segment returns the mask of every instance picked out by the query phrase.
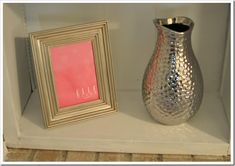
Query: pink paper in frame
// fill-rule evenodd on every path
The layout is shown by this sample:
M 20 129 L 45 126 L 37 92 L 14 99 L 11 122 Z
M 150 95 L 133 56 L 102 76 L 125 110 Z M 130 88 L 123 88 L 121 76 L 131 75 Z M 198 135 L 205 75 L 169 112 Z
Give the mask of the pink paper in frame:
M 52 70 L 54 77 L 55 89 L 59 107 L 60 108 L 76 105 L 87 102 L 93 101 L 99 99 L 99 95 L 95 68 L 94 57 L 92 45 L 91 41 L 82 41 L 84 42 L 62 45 L 64 46 L 58 46 L 50 48 L 51 59 L 52 65 Z

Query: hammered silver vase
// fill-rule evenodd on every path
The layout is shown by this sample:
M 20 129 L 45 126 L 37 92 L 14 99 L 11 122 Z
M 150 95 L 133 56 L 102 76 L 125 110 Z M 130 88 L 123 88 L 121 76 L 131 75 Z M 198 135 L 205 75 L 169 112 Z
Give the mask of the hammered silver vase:
M 154 119 L 163 124 L 174 125 L 182 123 L 193 117 L 200 107 L 203 95 L 203 81 L 201 71 L 192 49 L 191 40 L 191 34 L 194 24 L 192 20 L 186 17 L 173 17 L 175 18 L 155 19 L 154 23 L 158 31 L 158 36 L 155 50 L 146 69 L 142 86 L 142 92 L 143 100 L 148 111 Z

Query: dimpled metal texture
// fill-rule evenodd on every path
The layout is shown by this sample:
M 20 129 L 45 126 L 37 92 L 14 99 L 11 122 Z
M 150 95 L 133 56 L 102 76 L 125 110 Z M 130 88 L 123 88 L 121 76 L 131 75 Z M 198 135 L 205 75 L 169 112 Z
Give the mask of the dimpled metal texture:
M 154 119 L 163 124 L 170 125 L 176 125 L 184 122 L 191 118 L 199 110 L 203 95 L 203 81 L 201 71 L 192 49 L 191 40 L 191 34 L 194 24 L 192 20 L 186 17 L 174 17 L 176 18 L 156 19 L 155 18 L 154 23 L 158 31 L 158 37 L 157 42 L 153 56 L 152 56 L 145 72 L 142 87 L 143 100 L 149 113 L 151 114 Z

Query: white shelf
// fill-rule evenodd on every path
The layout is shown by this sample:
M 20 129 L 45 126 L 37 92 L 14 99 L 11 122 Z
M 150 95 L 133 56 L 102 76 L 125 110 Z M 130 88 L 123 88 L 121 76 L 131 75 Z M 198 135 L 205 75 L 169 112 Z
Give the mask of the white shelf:
M 199 111 L 193 119 L 186 123 L 178 126 L 166 126 L 159 124 L 153 120 L 147 112 L 143 104 L 140 91 L 118 91 L 119 112 L 107 115 L 102 117 L 91 119 L 65 126 L 49 129 L 44 128 L 41 114 L 39 98 L 37 92 L 33 93 L 25 111 L 20 121 L 20 137 L 18 143 L 12 142 L 8 142 L 8 146 L 13 146 L 28 148 L 54 149 L 67 150 L 92 151 L 130 152 L 148 153 L 187 154 L 195 154 L 226 155 L 229 147 L 229 129 L 228 124 L 219 95 L 213 93 L 204 95 L 204 99 L 201 107 Z
M 4 136 L 7 146 L 12 147 L 69 150 L 104 151 L 121 152 L 194 154 L 225 155 L 230 152 L 229 148 L 230 142 L 229 122 L 226 118 L 223 106 L 227 109 L 228 120 L 231 110 L 229 106 L 230 97 L 229 72 L 230 68 L 229 51 L 225 52 L 227 27 L 229 14 L 229 4 L 161 4 L 51 4 L 4 4 L 4 68 L 3 72 L 4 90 L 3 112 L 4 120 Z M 39 100 L 37 92 L 33 93 L 25 110 L 25 104 L 31 92 L 30 77 L 31 67 L 28 67 L 28 55 L 24 40 L 28 36 L 28 32 L 60 27 L 103 19 L 107 19 L 110 23 L 110 34 L 117 89 L 138 89 L 142 83 L 143 73 L 152 53 L 156 38 L 156 31 L 151 19 L 173 15 L 186 15 L 194 20 L 195 24 L 192 36 L 193 49 L 203 72 L 205 94 L 202 106 L 196 116 L 187 123 L 177 126 L 163 126 L 154 121 L 149 115 L 144 107 L 140 91 L 118 91 L 119 112 L 69 125 L 52 129 L 44 129 L 41 113 Z M 221 15 L 214 15 L 218 10 Z M 229 33 L 227 38 L 229 42 Z

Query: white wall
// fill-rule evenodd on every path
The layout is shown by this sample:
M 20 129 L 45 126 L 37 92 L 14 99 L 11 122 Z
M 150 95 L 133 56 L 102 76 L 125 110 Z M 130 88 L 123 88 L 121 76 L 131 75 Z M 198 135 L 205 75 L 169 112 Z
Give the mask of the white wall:
M 3 29 L 4 51 L 4 96 L 8 96 L 11 94 L 7 90 L 6 85 L 10 86 L 10 91 L 15 92 L 11 99 L 15 101 L 15 105 L 11 106 L 16 108 L 13 110 L 23 110 L 31 93 L 30 79 L 29 75 L 28 66 L 28 62 L 26 44 L 26 29 L 24 23 L 24 6 L 19 4 L 14 4 L 10 5 L 4 5 L 4 15 L 3 19 L 4 23 Z M 12 102 L 10 101 L 4 101 L 4 105 L 7 102 Z
M 112 51 L 114 58 L 118 89 L 121 90 L 125 89 L 132 90 L 141 89 L 143 74 L 146 66 L 154 49 L 156 38 L 156 30 L 152 22 L 153 18 L 175 16 L 180 15 L 190 17 L 195 23 L 192 38 L 193 49 L 201 67 L 203 74 L 205 89 L 206 92 L 213 91 L 218 91 L 220 86 L 225 46 L 227 25 L 229 12 L 229 5 L 223 4 L 25 4 L 26 12 L 27 26 L 28 32 L 29 32 L 81 23 L 103 19 L 110 21 L 110 32 Z
M 6 4 L 3 8 L 4 13 L 3 18 L 4 23 L 3 28 L 3 64 L 3 99 L 4 123 L 3 127 L 5 139 L 8 141 L 16 142 L 18 138 L 19 134 L 19 122 L 22 113 L 26 104 L 31 93 L 30 78 L 28 69 L 28 65 L 26 43 L 26 32 L 24 24 L 24 6 L 21 4 Z
M 231 122 L 231 109 L 230 104 L 231 104 L 230 100 L 231 90 L 230 85 L 231 87 L 230 80 L 231 82 L 230 75 L 230 64 L 231 60 L 230 55 L 231 54 L 230 47 L 230 41 L 229 37 L 231 36 L 230 32 L 230 28 L 228 28 L 227 39 L 225 53 L 224 63 L 223 68 L 222 81 L 221 83 L 220 94 L 222 98 L 223 103 L 226 115 L 227 115 L 228 121 L 230 124 Z

